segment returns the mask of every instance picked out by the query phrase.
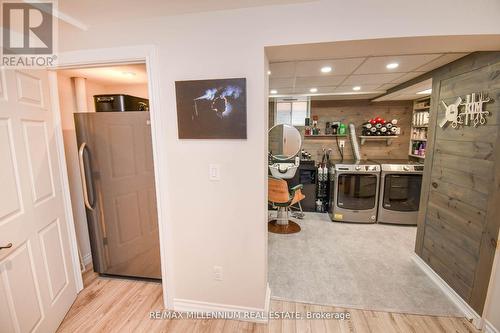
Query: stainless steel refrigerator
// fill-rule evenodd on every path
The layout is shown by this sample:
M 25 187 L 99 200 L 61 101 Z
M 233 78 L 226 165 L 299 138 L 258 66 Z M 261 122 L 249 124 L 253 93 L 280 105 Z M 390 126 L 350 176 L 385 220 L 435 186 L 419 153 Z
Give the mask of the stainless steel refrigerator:
M 94 271 L 102 274 L 161 279 L 160 257 L 156 202 L 149 111 L 128 111 L 126 112 L 94 112 L 74 114 L 83 192 L 90 238 Z

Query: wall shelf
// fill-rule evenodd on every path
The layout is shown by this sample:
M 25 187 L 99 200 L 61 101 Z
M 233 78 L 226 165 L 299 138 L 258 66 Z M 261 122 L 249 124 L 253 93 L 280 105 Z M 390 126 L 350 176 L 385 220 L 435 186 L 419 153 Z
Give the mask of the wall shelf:
M 359 136 L 361 145 L 363 145 L 367 142 L 365 141 L 385 141 L 387 146 L 390 146 L 395 138 L 398 138 L 398 136 L 394 135 L 392 136 Z
M 322 139 L 328 138 L 343 137 L 347 137 L 347 134 L 339 135 L 341 134 L 335 134 L 337 135 L 331 134 L 327 135 L 323 134 L 324 135 L 304 135 L 304 138 L 324 138 Z
M 429 125 L 428 125 L 426 120 L 429 116 L 431 111 L 431 95 L 418 99 L 413 102 L 412 123 L 411 121 L 409 148 L 408 156 L 419 159 L 425 159 L 425 156 L 422 156 L 413 154 L 415 149 L 414 145 L 422 145 L 425 147 L 427 144 L 427 138 Z M 421 137 L 423 138 L 416 138 Z

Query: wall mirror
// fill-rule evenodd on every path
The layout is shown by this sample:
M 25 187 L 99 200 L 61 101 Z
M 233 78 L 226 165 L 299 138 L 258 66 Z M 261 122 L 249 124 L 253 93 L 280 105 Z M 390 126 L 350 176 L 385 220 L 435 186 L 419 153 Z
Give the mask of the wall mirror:
M 291 159 L 299 153 L 301 149 L 302 143 L 302 138 L 300 133 L 297 128 L 293 126 L 285 124 L 278 124 L 269 129 L 268 134 L 268 144 L 269 152 L 274 159 L 278 160 L 283 161 Z

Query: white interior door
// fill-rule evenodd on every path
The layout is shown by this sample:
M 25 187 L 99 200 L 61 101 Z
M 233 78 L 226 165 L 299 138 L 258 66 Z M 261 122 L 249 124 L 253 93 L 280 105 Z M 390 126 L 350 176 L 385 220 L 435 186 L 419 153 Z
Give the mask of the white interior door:
M 55 331 L 76 297 L 76 291 L 67 225 L 64 209 L 60 173 L 55 141 L 47 72 L 42 70 L 26 70 L 0 69 L 0 247 L 11 243 L 13 247 L 0 249 L 0 332 L 51 332 Z

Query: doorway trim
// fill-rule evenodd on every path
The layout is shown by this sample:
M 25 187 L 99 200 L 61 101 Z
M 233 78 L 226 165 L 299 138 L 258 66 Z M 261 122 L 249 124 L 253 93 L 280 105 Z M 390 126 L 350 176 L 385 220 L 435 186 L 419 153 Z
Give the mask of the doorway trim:
M 104 66 L 112 64 L 145 62 L 148 79 L 148 90 L 150 106 L 152 142 L 156 193 L 160 248 L 162 284 L 164 305 L 167 309 L 173 309 L 174 291 L 172 268 L 168 265 L 172 262 L 173 254 L 170 238 L 171 223 L 169 223 L 167 204 L 168 192 L 161 190 L 161 184 L 165 183 L 164 179 L 168 165 L 162 161 L 167 161 L 165 152 L 160 149 L 160 142 L 166 142 L 166 131 L 160 120 L 160 114 L 162 110 L 160 106 L 159 79 L 159 65 L 157 48 L 153 45 L 136 45 L 138 46 L 82 50 L 65 52 L 58 54 L 58 64 L 49 70 L 49 81 L 52 99 L 58 96 L 57 77 L 56 70 L 80 67 Z M 55 140 L 60 151 L 58 156 L 66 179 L 63 180 L 63 189 L 65 197 L 65 206 L 67 221 L 73 221 L 73 219 L 66 168 L 66 164 L 58 99 L 55 99 L 52 105 L 52 111 L 56 113 L 55 126 L 57 133 Z M 75 280 L 79 292 L 84 288 L 81 276 L 76 235 L 74 225 L 70 228 L 70 239 L 75 272 Z

